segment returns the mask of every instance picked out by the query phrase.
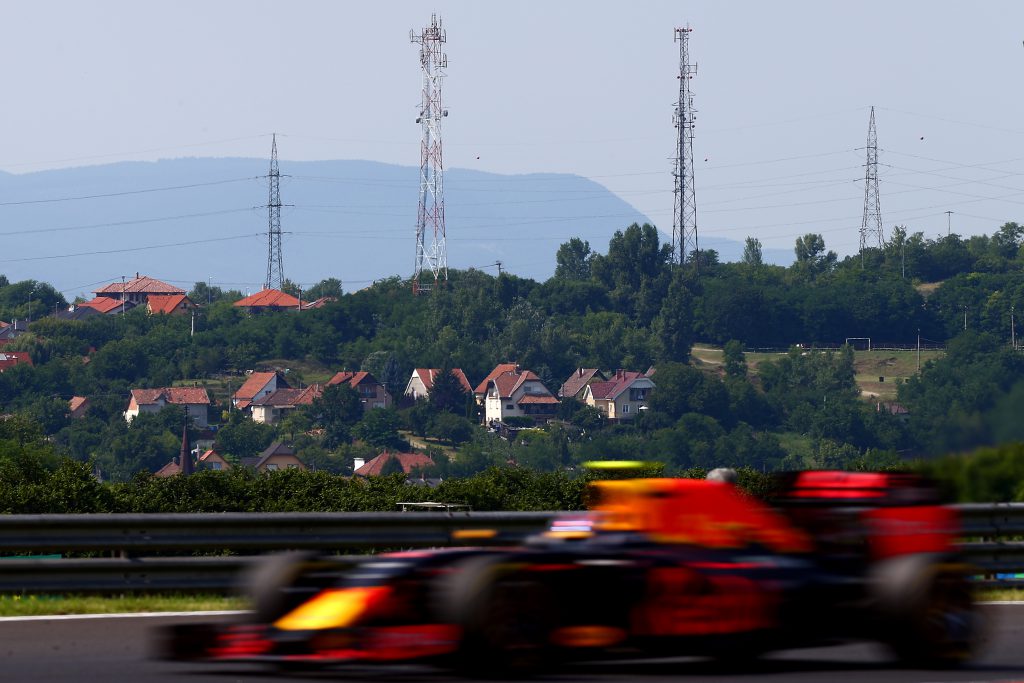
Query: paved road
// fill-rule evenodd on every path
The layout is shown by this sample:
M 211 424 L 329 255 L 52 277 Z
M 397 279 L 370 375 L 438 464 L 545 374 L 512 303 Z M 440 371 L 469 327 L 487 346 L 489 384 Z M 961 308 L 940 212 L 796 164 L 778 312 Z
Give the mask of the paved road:
M 88 683 L 114 681 L 149 682 L 224 683 L 235 681 L 308 681 L 329 680 L 368 681 L 375 683 L 441 683 L 449 678 L 442 672 L 421 666 L 358 668 L 339 671 L 286 675 L 253 666 L 232 666 L 154 661 L 147 657 L 150 631 L 158 625 L 184 621 L 195 621 L 195 617 L 55 619 L 0 622 L 0 680 L 11 683 L 30 682 Z M 647 662 L 581 664 L 546 679 L 561 682 L 628 682 L 652 683 L 709 680 L 719 683 L 754 681 L 851 683 L 869 680 L 873 683 L 926 683 L 950 681 L 1024 681 L 1024 606 L 987 606 L 994 620 L 988 649 L 972 668 L 954 671 L 896 670 L 881 650 L 868 644 L 779 653 L 752 672 L 734 671 L 723 665 L 693 659 Z

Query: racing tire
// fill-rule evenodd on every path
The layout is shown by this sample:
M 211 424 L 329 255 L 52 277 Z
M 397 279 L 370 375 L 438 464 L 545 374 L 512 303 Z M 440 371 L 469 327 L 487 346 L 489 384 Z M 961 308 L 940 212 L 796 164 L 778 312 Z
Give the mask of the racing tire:
M 551 668 L 555 662 L 551 635 L 555 628 L 554 598 L 548 586 L 508 558 L 489 556 L 470 559 L 459 565 L 439 591 L 442 620 L 462 627 L 462 636 L 459 648 L 450 661 L 454 669 L 464 675 L 496 679 L 521 679 Z
M 240 593 L 251 601 L 252 619 L 259 623 L 270 623 L 287 613 L 300 604 L 316 591 L 300 586 L 301 577 L 309 569 L 309 565 L 317 558 L 317 554 L 309 551 L 294 551 L 270 555 L 264 558 L 244 574 L 240 583 Z
M 984 621 L 974 603 L 969 583 L 970 568 L 935 555 L 912 555 L 885 561 L 872 572 L 872 588 L 881 622 L 883 641 L 903 664 L 931 668 L 953 668 L 964 664 L 972 658 L 982 639 Z

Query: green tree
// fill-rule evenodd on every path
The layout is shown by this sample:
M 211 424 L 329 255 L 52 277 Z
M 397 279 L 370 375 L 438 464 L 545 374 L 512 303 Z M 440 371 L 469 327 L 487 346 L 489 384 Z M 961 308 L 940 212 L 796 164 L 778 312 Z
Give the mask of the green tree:
M 688 360 L 694 339 L 693 328 L 693 295 L 688 285 L 686 273 L 681 268 L 675 272 L 658 315 L 651 326 L 658 342 L 658 360 L 663 361 L 684 362 Z
M 351 440 L 351 431 L 353 426 L 362 419 L 363 415 L 362 403 L 357 392 L 346 384 L 338 384 L 325 387 L 321 396 L 314 399 L 309 411 L 314 422 L 325 429 L 325 444 L 329 449 Z
M 731 340 L 725 344 L 723 351 L 723 356 L 725 371 L 728 376 L 733 377 L 745 377 L 747 374 L 747 366 L 742 343 L 737 340 Z
M 405 444 L 399 435 L 398 430 L 401 425 L 401 420 L 395 410 L 391 408 L 370 409 L 352 429 L 353 436 L 373 446 L 381 447 L 402 448 Z
M 556 255 L 556 261 L 555 278 L 567 280 L 586 280 L 590 278 L 591 272 L 591 260 L 593 256 L 588 242 L 575 237 L 559 246 Z
M 757 238 L 747 237 L 745 241 L 742 257 L 742 261 L 746 266 L 757 268 L 763 265 L 762 244 Z
M 429 401 L 434 410 L 463 415 L 466 411 L 467 392 L 447 361 L 434 377 L 432 387 L 429 394 Z

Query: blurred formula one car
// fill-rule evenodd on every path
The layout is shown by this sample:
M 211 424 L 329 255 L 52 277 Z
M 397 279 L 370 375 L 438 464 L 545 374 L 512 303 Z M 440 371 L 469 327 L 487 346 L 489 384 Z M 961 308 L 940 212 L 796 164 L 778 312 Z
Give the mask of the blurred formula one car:
M 345 569 L 332 569 L 329 559 L 297 554 L 272 557 L 260 570 L 254 612 L 236 623 L 176 626 L 167 638 L 173 658 L 221 661 L 261 661 L 285 665 L 330 665 L 351 662 L 388 662 L 427 659 L 475 675 L 525 675 L 564 660 L 605 657 L 707 655 L 745 661 L 773 649 L 827 645 L 850 640 L 874 640 L 886 643 L 902 661 L 930 666 L 958 665 L 970 656 L 980 627 L 968 587 L 969 569 L 958 560 L 954 545 L 959 526 L 954 510 L 937 504 L 931 489 L 912 475 L 814 471 L 785 476 L 772 508 L 726 483 L 669 478 L 597 481 L 592 486 L 590 512 L 558 517 L 548 531 L 518 547 L 445 549 L 385 554 Z

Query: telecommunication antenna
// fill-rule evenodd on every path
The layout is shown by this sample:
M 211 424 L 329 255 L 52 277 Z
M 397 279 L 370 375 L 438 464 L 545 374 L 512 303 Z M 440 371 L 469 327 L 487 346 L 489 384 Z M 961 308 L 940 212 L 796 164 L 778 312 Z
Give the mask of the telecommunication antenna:
M 677 133 L 677 142 L 674 160 L 674 203 L 672 245 L 673 260 L 684 265 L 690 258 L 696 271 L 698 262 L 698 246 L 696 204 L 694 182 L 693 145 L 695 113 L 690 82 L 697 71 L 697 66 L 689 62 L 688 40 L 692 29 L 688 27 L 674 29 L 674 40 L 680 45 L 679 70 L 679 94 L 673 117 Z
M 420 59 L 422 75 L 422 90 L 420 107 L 416 122 L 421 124 L 422 130 L 419 200 L 417 217 L 415 266 L 412 284 L 414 293 L 429 291 L 443 281 L 448 280 L 446 249 L 445 214 L 443 190 L 443 164 L 441 120 L 449 114 L 442 104 L 441 87 L 447 65 L 447 58 L 441 47 L 446 41 L 446 33 L 436 15 L 431 16 L 431 23 L 418 34 L 410 30 L 410 41 L 420 44 Z
M 866 152 L 865 190 L 862 223 L 860 230 L 860 249 L 863 268 L 864 249 L 870 247 L 882 248 L 884 239 L 880 209 L 880 199 L 878 183 L 878 149 L 874 107 L 871 108 L 867 139 Z
M 276 133 L 272 140 L 272 148 L 269 177 L 269 198 L 267 207 L 269 216 L 268 237 L 268 251 L 267 274 L 264 289 L 281 289 L 284 278 L 283 271 L 281 219 L 280 177 L 276 141 Z

